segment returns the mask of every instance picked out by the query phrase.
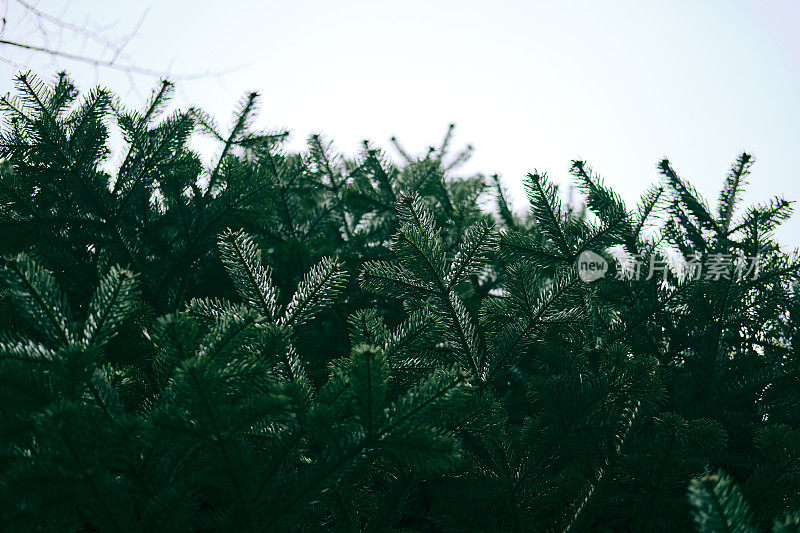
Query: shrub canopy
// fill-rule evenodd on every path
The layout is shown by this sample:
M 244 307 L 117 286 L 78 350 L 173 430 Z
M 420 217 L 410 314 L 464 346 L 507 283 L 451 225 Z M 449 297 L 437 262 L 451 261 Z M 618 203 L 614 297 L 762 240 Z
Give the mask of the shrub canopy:
M 2 98 L 4 121 L 0 146 L 0 522 L 7 531 L 190 531 L 223 530 L 459 531 L 606 530 L 796 531 L 800 506 L 800 307 L 796 291 L 799 263 L 776 245 L 772 230 L 791 213 L 784 199 L 740 210 L 737 204 L 754 158 L 741 153 L 724 182 L 715 211 L 663 160 L 658 167 L 663 178 L 631 208 L 581 160 L 569 169 L 582 193 L 586 209 L 564 204 L 548 176 L 534 172 L 525 178 L 530 213 L 513 214 L 497 178 L 455 176 L 471 149 L 453 153 L 449 137 L 422 157 L 403 156 L 398 164 L 368 141 L 354 158 L 341 157 L 322 136 L 311 136 L 303 154 L 285 151 L 286 133 L 255 131 L 251 124 L 259 98 L 247 94 L 226 132 L 196 108 L 164 114 L 173 86 L 163 81 L 143 110 L 130 110 L 104 88 L 80 94 L 64 73 L 48 84 L 26 73 L 17 77 L 17 97 Z M 614 267 L 613 250 L 647 267 L 663 264 L 670 252 L 693 258 L 687 276 L 664 267 L 651 276 Z M 217 138 L 221 152 L 209 168 L 188 145 L 197 132 Z M 581 256 L 610 263 L 604 276 L 590 283 L 580 277 Z M 110 159 L 110 129 L 120 132 L 126 149 L 120 162 Z M 741 268 L 756 257 L 758 270 Z

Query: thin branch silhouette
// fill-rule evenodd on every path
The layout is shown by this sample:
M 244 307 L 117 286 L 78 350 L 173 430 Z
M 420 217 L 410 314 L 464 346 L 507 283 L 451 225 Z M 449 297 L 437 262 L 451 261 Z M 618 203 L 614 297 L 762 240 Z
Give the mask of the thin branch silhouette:
M 241 64 L 227 69 L 198 72 L 180 73 L 136 66 L 126 50 L 131 41 L 140 33 L 149 12 L 149 8 L 144 10 L 136 23 L 130 31 L 115 40 L 104 34 L 117 23 L 102 25 L 88 17 L 82 25 L 65 20 L 65 14 L 71 3 L 66 3 L 61 13 L 57 15 L 43 11 L 36 5 L 24 0 L 7 0 L 4 4 L 4 11 L 0 25 L 0 51 L 4 47 L 27 51 L 33 54 L 50 56 L 51 58 L 78 62 L 93 66 L 97 69 L 109 69 L 133 75 L 180 80 L 189 80 L 219 77 L 244 68 L 247 64 Z M 89 42 L 103 49 L 99 54 L 77 53 L 60 46 L 65 31 L 82 39 L 83 49 Z M 25 20 L 31 18 L 34 29 L 26 34 L 9 36 L 9 6 L 12 2 L 22 9 L 15 26 L 22 27 Z M 27 62 L 16 61 L 6 55 L 0 61 L 16 68 L 25 67 Z M 38 37 L 42 44 L 31 42 Z M 59 45 L 51 44 L 57 38 Z

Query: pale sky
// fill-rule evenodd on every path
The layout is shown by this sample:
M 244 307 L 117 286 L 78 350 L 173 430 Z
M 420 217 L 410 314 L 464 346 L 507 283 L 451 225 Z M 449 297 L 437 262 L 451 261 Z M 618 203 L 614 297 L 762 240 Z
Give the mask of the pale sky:
M 263 97 L 259 125 L 293 131 L 293 147 L 300 148 L 310 132 L 323 132 L 343 152 L 354 155 L 365 137 L 389 148 L 388 138 L 395 134 L 410 151 L 423 152 L 428 145 L 438 143 L 450 121 L 457 124 L 454 146 L 474 145 L 476 154 L 462 172 L 500 173 L 519 210 L 525 207 L 521 178 L 531 170 L 547 171 L 556 183 L 568 184 L 570 159 L 583 158 L 631 203 L 658 177 L 655 166 L 662 157 L 669 157 L 679 174 L 693 183 L 713 207 L 729 167 L 743 149 L 757 157 L 745 203 L 762 202 L 777 194 L 800 201 L 800 97 L 800 2 L 783 1 L 625 2 L 317 1 L 152 1 L 40 0 L 38 8 L 59 15 L 72 22 L 115 23 L 105 34 L 118 37 L 134 27 L 144 11 L 149 10 L 139 33 L 125 51 L 137 66 L 180 73 L 215 71 L 244 65 L 226 76 L 179 82 L 178 106 L 199 105 L 226 125 L 244 92 L 257 89 Z M 84 90 L 99 82 L 125 96 L 131 104 L 142 101 L 155 81 L 61 60 L 56 62 L 0 46 L 0 58 L 25 64 L 48 79 L 58 68 L 69 70 Z M 2 38 L 36 42 L 38 35 L 28 21 L 13 21 L 17 0 L 4 0 L 10 13 Z M 786 247 L 800 246 L 800 215 L 795 215 L 777 235 Z M 61 45 L 76 53 L 93 54 L 97 49 L 65 31 Z M 8 91 L 15 68 L 3 62 L 0 90 Z

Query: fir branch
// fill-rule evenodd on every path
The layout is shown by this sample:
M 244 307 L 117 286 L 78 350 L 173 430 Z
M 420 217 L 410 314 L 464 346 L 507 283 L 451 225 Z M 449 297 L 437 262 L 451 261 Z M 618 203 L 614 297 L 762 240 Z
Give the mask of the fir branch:
M 115 266 L 102 278 L 95 292 L 89 305 L 88 316 L 83 331 L 83 341 L 86 346 L 100 347 L 109 341 L 116 333 L 117 328 L 132 313 L 138 295 L 137 291 L 138 287 L 135 277 L 131 272 L 119 268 Z
M 271 273 L 270 269 L 262 265 L 259 250 L 251 237 L 242 231 L 227 230 L 220 238 L 219 243 L 220 256 L 227 271 L 241 297 L 251 306 L 257 309 L 270 320 L 274 320 L 278 315 L 277 292 L 271 281 Z
M 563 228 L 563 214 L 560 201 L 557 195 L 557 190 L 549 181 L 546 175 L 535 172 L 527 175 L 524 183 L 526 191 L 533 213 L 541 228 L 550 238 L 563 257 L 571 257 L 571 249 Z
M 40 334 L 57 344 L 69 345 L 75 342 L 76 338 L 71 325 L 71 312 L 65 294 L 62 292 L 52 274 L 39 266 L 24 253 L 10 258 L 3 258 L 0 262 L 0 277 L 11 291 L 10 295 L 22 314 L 35 326 Z
M 315 315 L 332 304 L 334 299 L 341 291 L 347 277 L 347 273 L 341 269 L 341 263 L 326 256 L 305 275 L 288 305 L 284 314 L 278 323 L 297 327 L 310 320 Z
M 642 231 L 650 216 L 657 211 L 660 202 L 665 189 L 660 186 L 651 186 L 642 196 L 637 206 L 638 217 L 632 233 L 632 238 L 637 239 L 641 237 Z
M 237 112 L 233 126 L 229 135 L 226 140 L 216 165 L 210 175 L 207 188 L 207 194 L 213 194 L 222 165 L 232 147 L 237 143 L 247 130 L 251 122 L 258 103 L 259 96 L 257 92 L 251 92 L 243 99 Z
M 693 515 L 695 523 L 701 533 L 715 533 L 720 532 L 743 533 L 756 531 L 751 525 L 752 517 L 749 505 L 744 500 L 739 489 L 728 475 L 720 471 L 716 474 L 693 479 L 689 487 L 689 500 L 693 508 Z
M 351 372 L 350 377 L 351 389 L 356 398 L 360 413 L 360 419 L 366 430 L 367 438 L 373 438 L 377 429 L 378 415 L 382 413 L 387 391 L 387 384 L 389 377 L 389 369 L 386 356 L 382 349 L 371 347 L 367 345 L 360 345 L 353 348 L 350 358 L 351 364 Z
M 500 217 L 507 229 L 517 229 L 517 224 L 506 197 L 507 196 L 503 188 L 498 175 L 494 173 L 491 177 L 494 183 L 496 192 L 498 209 Z
M 362 287 L 366 290 L 387 296 L 396 296 L 400 294 L 413 297 L 419 297 L 419 295 L 437 295 L 437 291 L 430 283 L 416 279 L 412 274 L 400 266 L 383 261 L 370 261 L 364 265 L 359 277 Z
M 469 227 L 466 232 L 447 274 L 447 287 L 451 288 L 462 281 L 468 276 L 479 272 L 488 261 L 490 255 L 494 250 L 498 241 L 495 233 L 490 223 L 484 220 Z
M 577 178 L 579 186 L 585 193 L 587 205 L 598 217 L 601 221 L 609 225 L 619 220 L 627 218 L 627 210 L 621 198 L 615 192 L 603 185 L 602 180 L 594 174 L 584 161 L 573 160 L 570 173 Z
M 729 230 L 735 207 L 743 188 L 746 184 L 747 176 L 750 172 L 750 168 L 754 162 L 754 158 L 747 153 L 743 152 L 731 168 L 729 175 L 727 176 L 725 184 L 720 194 L 719 203 L 719 213 L 720 227 L 723 235 L 727 235 Z
M 666 179 L 667 183 L 674 193 L 676 205 L 684 206 L 702 227 L 712 230 L 719 234 L 720 228 L 715 219 L 710 215 L 708 207 L 693 187 L 685 182 L 676 174 L 668 160 L 664 159 L 659 164 L 659 171 Z

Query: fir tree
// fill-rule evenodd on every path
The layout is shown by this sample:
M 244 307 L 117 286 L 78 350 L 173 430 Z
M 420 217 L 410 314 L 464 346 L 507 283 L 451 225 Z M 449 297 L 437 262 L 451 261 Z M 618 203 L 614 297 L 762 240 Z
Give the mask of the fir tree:
M 3 97 L 0 183 L 0 522 L 7 531 L 387 531 L 798 531 L 800 520 L 800 305 L 797 294 L 799 261 L 776 244 L 773 231 L 792 211 L 783 198 L 741 210 L 738 205 L 755 159 L 744 153 L 733 164 L 714 210 L 666 160 L 657 165 L 663 179 L 630 208 L 583 160 L 569 167 L 587 210 L 564 204 L 556 186 L 544 173 L 532 172 L 525 181 L 531 212 L 514 214 L 497 177 L 456 175 L 473 148 L 452 152 L 452 125 L 440 145 L 417 157 L 394 141 L 400 163 L 368 141 L 354 159 L 342 156 L 321 135 L 312 135 L 303 153 L 285 151 L 286 132 L 253 130 L 258 94 L 246 94 L 226 132 L 198 109 L 166 113 L 173 85 L 163 81 L 142 111 L 131 111 L 104 88 L 81 95 L 64 73 L 48 84 L 26 73 L 17 78 L 18 97 Z M 663 262 L 670 251 L 713 257 L 761 257 L 758 275 L 679 276 L 673 269 L 651 277 L 614 272 L 592 283 L 581 281 L 575 263 L 586 251 L 610 258 L 613 251 Z M 206 169 L 188 142 L 196 134 L 210 135 L 221 145 L 217 159 Z M 109 131 L 119 130 L 126 145 L 120 161 L 110 160 Z

